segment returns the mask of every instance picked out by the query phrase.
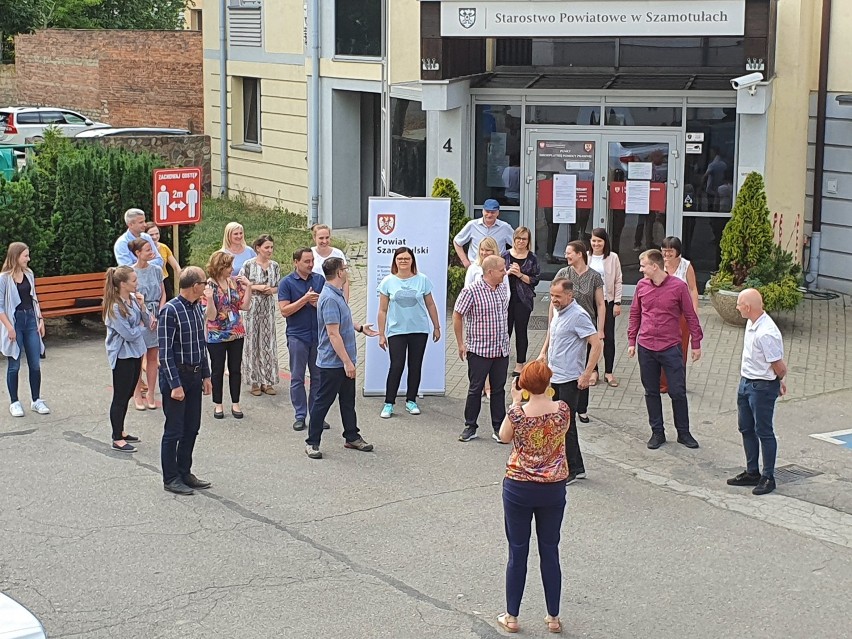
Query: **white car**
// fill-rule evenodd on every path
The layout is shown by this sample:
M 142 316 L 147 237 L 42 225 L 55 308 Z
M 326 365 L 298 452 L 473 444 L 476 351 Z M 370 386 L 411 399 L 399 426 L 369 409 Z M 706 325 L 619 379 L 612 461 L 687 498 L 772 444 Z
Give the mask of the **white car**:
M 65 109 L 49 107 L 0 107 L 0 145 L 19 145 L 26 144 L 28 139 L 32 141 L 40 141 L 43 137 L 44 131 L 49 127 L 55 127 L 63 136 L 72 137 L 85 130 L 108 127 L 108 124 L 93 121 L 79 113 Z
M 44 628 L 37 618 L 25 608 L 14 600 L 0 592 L 0 639 L 46 639 Z
M 184 136 L 192 134 L 189 130 L 178 128 L 144 127 L 127 127 L 115 128 L 109 127 L 107 128 L 96 128 L 88 129 L 76 134 L 75 138 L 91 138 L 114 137 L 131 136 L 135 137 L 148 136 Z

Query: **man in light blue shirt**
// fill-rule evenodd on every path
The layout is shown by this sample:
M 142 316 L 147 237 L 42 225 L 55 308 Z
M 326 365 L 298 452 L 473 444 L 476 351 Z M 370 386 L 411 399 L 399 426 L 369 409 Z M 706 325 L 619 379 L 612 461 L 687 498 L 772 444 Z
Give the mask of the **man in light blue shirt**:
M 495 239 L 500 253 L 513 246 L 513 229 L 511 225 L 498 219 L 499 215 L 499 203 L 493 199 L 489 199 L 484 202 L 482 218 L 469 221 L 453 239 L 453 244 L 457 254 L 462 263 L 466 268 L 477 259 L 480 241 L 486 237 L 491 237 Z M 463 248 L 465 244 L 469 245 L 466 254 Z
M 311 459 L 322 459 L 322 454 L 319 449 L 325 418 L 336 397 L 339 401 L 345 442 L 345 448 L 368 452 L 373 450 L 373 445 L 364 441 L 357 426 L 357 417 L 355 409 L 355 383 L 357 352 L 355 331 L 371 337 L 378 335 L 369 324 L 355 325 L 343 291 L 345 284 L 348 280 L 348 267 L 341 258 L 329 258 L 323 264 L 323 270 L 326 280 L 317 303 L 317 316 L 319 335 L 317 350 L 317 365 L 320 370 L 320 382 L 316 398 L 310 410 L 310 420 L 305 452 Z
M 141 238 L 147 240 L 152 247 L 155 258 L 148 263 L 162 269 L 164 264 L 157 245 L 148 234 L 143 232 L 145 225 L 145 213 L 140 209 L 132 208 L 125 211 L 124 218 L 128 231 L 118 238 L 114 246 L 114 253 L 117 265 L 131 266 L 136 263 L 137 259 L 130 250 L 128 245 L 131 241 Z

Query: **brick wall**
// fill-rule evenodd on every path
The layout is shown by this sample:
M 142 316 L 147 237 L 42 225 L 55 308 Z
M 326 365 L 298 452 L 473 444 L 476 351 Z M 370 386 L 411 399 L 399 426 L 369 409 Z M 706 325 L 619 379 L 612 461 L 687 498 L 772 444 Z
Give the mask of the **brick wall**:
M 0 106 L 11 106 L 17 104 L 16 68 L 14 64 L 0 64 Z
M 16 37 L 17 99 L 20 104 L 59 106 L 77 110 L 94 119 L 116 126 L 165 126 L 186 128 L 195 133 L 204 133 L 203 82 L 203 49 L 201 32 L 184 30 L 170 31 L 60 30 L 52 29 Z
M 191 135 L 189 136 L 147 136 L 133 137 L 129 136 L 98 138 L 85 138 L 76 140 L 77 144 L 99 144 L 104 146 L 124 148 L 133 151 L 147 151 L 160 156 L 166 161 L 168 167 L 193 167 L 197 166 L 202 168 L 202 191 L 206 196 L 211 194 L 211 146 L 210 137 L 206 135 Z

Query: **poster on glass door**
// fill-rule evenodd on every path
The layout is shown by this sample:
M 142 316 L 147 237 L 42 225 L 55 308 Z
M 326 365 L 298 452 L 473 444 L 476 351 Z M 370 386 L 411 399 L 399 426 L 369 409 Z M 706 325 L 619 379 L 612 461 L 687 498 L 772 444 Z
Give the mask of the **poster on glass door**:
M 536 158 L 536 173 L 551 174 L 554 178 L 539 180 L 538 199 L 537 206 L 543 208 L 566 208 L 564 198 L 559 205 L 556 203 L 555 180 L 557 175 L 572 175 L 576 178 L 574 209 L 592 209 L 594 185 L 596 144 L 592 141 L 571 141 L 550 140 L 539 141 Z M 555 224 L 564 222 L 554 218 Z M 567 187 L 567 182 L 561 183 Z

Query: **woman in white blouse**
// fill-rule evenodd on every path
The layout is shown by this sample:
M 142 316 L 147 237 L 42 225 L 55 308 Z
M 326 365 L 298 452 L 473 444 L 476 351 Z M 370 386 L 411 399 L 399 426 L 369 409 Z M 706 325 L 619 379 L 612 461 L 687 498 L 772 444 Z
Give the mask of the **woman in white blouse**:
M 611 244 L 607 231 L 603 228 L 594 228 L 590 242 L 592 249 L 589 253 L 589 267 L 596 271 L 602 276 L 604 283 L 604 295 L 606 311 L 604 330 L 604 342 L 605 380 L 610 387 L 617 387 L 619 383 L 613 374 L 616 349 L 615 344 L 615 318 L 621 314 L 621 308 L 623 288 L 622 269 L 618 255 L 611 248 Z

